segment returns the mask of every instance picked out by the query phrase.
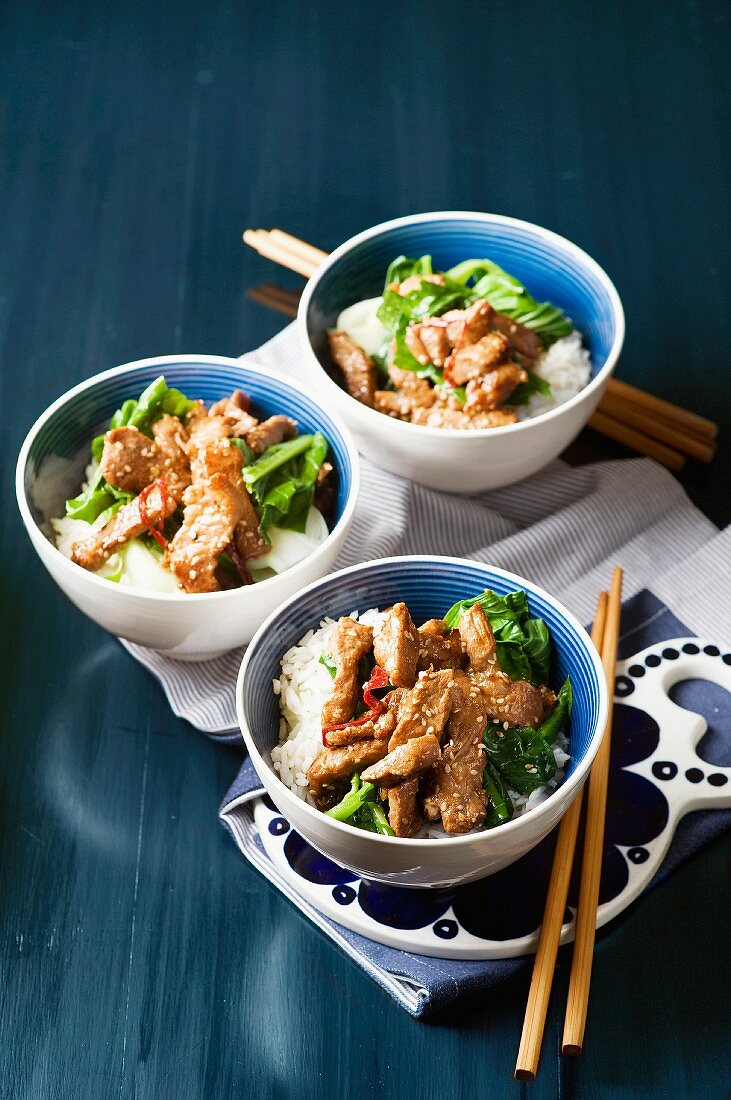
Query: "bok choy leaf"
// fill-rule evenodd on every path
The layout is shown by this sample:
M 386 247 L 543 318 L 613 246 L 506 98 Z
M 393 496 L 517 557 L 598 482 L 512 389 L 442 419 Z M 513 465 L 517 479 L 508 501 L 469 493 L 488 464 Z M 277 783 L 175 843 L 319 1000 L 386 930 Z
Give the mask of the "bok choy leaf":
M 245 484 L 260 508 L 260 531 L 265 536 L 268 528 L 273 526 L 301 532 L 305 531 L 309 511 L 312 504 L 318 472 L 327 454 L 328 444 L 323 434 L 318 431 L 312 435 L 303 435 L 270 447 L 254 462 L 243 467 L 242 474 Z
M 481 605 L 494 633 L 498 661 L 502 670 L 513 679 L 526 680 L 536 684 L 547 684 L 549 680 L 551 648 L 549 632 L 543 619 L 531 617 L 525 590 L 518 590 L 501 597 L 490 590 L 486 590 L 478 596 L 460 601 L 453 605 L 443 618 L 449 629 L 456 627 L 463 612 L 475 604 Z

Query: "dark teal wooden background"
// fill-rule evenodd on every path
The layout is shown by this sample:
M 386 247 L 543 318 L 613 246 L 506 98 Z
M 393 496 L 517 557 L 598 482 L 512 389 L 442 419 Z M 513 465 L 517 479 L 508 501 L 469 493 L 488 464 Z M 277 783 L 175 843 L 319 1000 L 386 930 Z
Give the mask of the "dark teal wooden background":
M 240 763 L 238 752 L 212 745 L 171 715 L 158 688 L 115 642 L 77 613 L 52 586 L 21 530 L 11 490 L 14 457 L 29 424 L 55 396 L 87 374 L 138 357 L 184 350 L 238 355 L 276 332 L 282 320 L 246 300 L 246 288 L 280 276 L 239 242 L 245 225 L 281 225 L 324 247 L 386 216 L 446 207 L 494 210 L 536 220 L 576 240 L 606 265 L 626 303 L 629 334 L 620 374 L 727 424 L 725 450 L 711 471 L 690 470 L 684 480 L 695 500 L 718 522 L 728 522 L 729 397 L 729 7 L 723 3 L 364 3 L 106 2 L 6 0 L 0 12 L 0 313 L 3 455 L 1 844 L 0 889 L 0 1095 L 4 1098 L 391 1097 L 716 1097 L 728 1089 L 727 843 L 709 849 L 599 938 L 585 1057 L 574 1065 L 557 1057 L 567 969 L 562 960 L 538 1083 L 521 1087 L 511 1080 L 527 983 L 522 979 L 421 1024 L 409 1019 L 245 865 L 215 820 L 218 802 Z M 573 455 L 618 454 L 587 433 Z

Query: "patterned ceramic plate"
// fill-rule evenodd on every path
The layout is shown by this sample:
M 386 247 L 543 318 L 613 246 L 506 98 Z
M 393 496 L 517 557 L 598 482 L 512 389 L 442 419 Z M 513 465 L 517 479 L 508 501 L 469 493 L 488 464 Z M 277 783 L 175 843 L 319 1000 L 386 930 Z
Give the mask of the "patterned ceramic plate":
M 609 800 L 598 922 L 602 926 L 623 911 L 644 889 L 660 867 L 681 817 L 692 811 L 731 807 L 731 768 L 708 763 L 696 750 L 709 729 L 731 727 L 731 655 L 698 638 L 678 638 L 651 646 L 617 665 Z M 363 936 L 398 949 L 436 957 L 459 959 L 509 958 L 531 953 L 536 945 L 555 841 L 553 834 L 521 860 L 489 878 L 454 889 L 430 890 L 399 888 L 360 878 L 321 855 L 296 833 L 268 800 L 258 799 L 254 819 L 266 852 L 292 887 L 328 918 Z M 576 883 L 572 882 L 561 942 L 572 940 Z

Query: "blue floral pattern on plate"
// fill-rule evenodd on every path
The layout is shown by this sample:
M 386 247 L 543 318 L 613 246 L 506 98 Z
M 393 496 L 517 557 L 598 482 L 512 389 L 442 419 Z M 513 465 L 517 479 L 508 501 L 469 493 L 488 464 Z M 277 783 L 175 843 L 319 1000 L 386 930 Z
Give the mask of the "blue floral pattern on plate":
M 731 657 L 712 643 L 692 638 L 679 638 L 653 645 L 618 664 L 615 686 L 615 714 L 611 761 L 610 786 L 598 923 L 603 925 L 628 906 L 641 892 L 659 868 L 680 817 L 693 809 L 727 808 L 731 803 L 730 768 L 712 763 L 695 751 L 709 732 L 709 723 L 699 711 L 708 710 L 709 690 L 713 696 L 712 710 L 731 712 Z M 259 799 L 254 812 L 264 849 L 294 886 L 326 916 L 367 937 L 412 952 L 452 958 L 504 958 L 528 953 L 535 947 L 550 872 L 555 833 L 518 862 L 484 880 L 451 889 L 427 890 L 400 888 L 360 878 L 320 854 L 293 831 L 268 799 Z M 572 937 L 578 883 L 575 869 L 562 936 L 564 942 Z M 695 682 L 706 686 L 699 694 L 686 689 Z

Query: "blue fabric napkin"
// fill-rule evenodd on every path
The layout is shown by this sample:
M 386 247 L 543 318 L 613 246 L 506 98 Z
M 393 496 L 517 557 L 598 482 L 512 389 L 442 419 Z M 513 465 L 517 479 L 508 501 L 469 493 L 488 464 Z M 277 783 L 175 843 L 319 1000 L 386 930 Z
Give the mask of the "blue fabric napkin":
M 468 993 L 488 989 L 531 965 L 531 958 L 484 961 L 457 961 L 432 958 L 386 947 L 342 927 L 318 912 L 280 873 L 265 852 L 253 822 L 252 801 L 264 792 L 253 765 L 247 759 L 220 807 L 221 819 L 245 857 L 325 934 L 341 948 L 410 1014 L 419 1017 L 449 1004 Z M 622 660 L 652 644 L 671 638 L 691 636 L 692 632 L 650 591 L 642 591 L 623 606 L 621 639 L 618 655 Z M 681 820 L 661 868 L 650 883 L 652 889 L 693 854 L 711 842 L 731 825 L 731 811 L 716 810 L 690 814 Z M 715 765 L 731 765 L 731 708 L 719 713 L 713 732 Z M 679 704 L 706 714 L 712 709 L 704 684 L 688 681 L 686 693 L 675 698 Z M 610 787 L 607 830 L 611 829 L 613 815 L 621 809 L 613 801 Z M 614 738 L 621 742 L 623 732 L 621 722 L 615 721 Z

